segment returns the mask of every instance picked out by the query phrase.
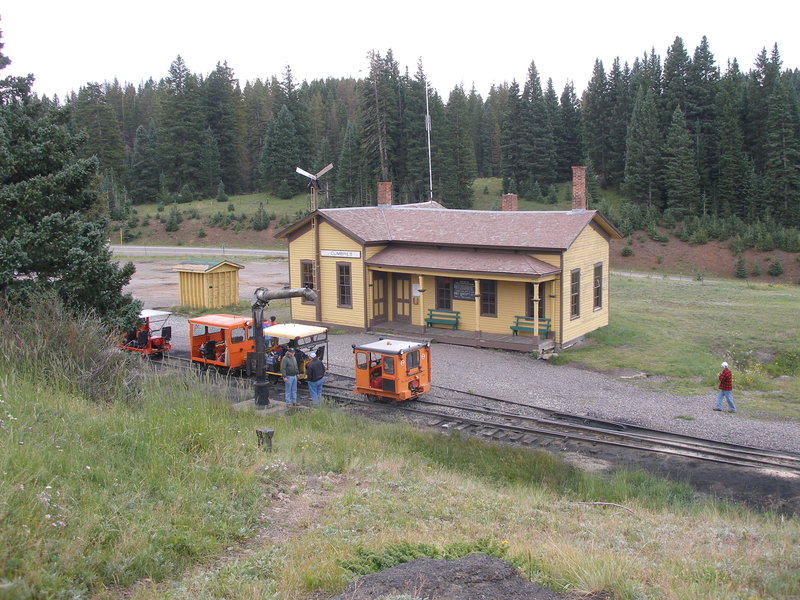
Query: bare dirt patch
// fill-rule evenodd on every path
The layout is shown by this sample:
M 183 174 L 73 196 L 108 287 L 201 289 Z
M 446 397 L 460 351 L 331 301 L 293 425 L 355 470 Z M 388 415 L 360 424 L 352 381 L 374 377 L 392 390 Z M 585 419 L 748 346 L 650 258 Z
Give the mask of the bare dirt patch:
M 705 278 L 734 278 L 737 258 L 725 243 L 714 241 L 701 245 L 691 245 L 671 237 L 668 243 L 664 244 L 653 241 L 642 232 L 637 232 L 631 236 L 633 255 L 625 257 L 621 255 L 623 248 L 629 244 L 627 239 L 611 241 L 611 269 L 640 272 L 677 274 L 693 278 L 699 275 Z M 766 283 L 800 283 L 800 255 L 779 250 L 768 252 L 757 252 L 753 250 L 747 250 L 743 253 L 748 280 Z M 767 272 L 769 265 L 776 259 L 780 260 L 784 270 L 784 274 L 778 277 L 770 276 Z M 757 277 L 752 275 L 753 265 L 758 265 L 761 274 Z
M 167 309 L 180 304 L 180 294 L 178 282 L 178 274 L 172 268 L 184 261 L 180 259 L 171 260 L 154 260 L 134 261 L 136 271 L 125 290 L 144 302 L 144 308 L 154 308 Z M 233 257 L 232 261 L 245 266 L 239 272 L 239 293 L 242 300 L 252 301 L 255 289 L 262 286 L 271 289 L 279 289 L 289 285 L 289 273 L 287 260 L 267 260 L 242 262 Z

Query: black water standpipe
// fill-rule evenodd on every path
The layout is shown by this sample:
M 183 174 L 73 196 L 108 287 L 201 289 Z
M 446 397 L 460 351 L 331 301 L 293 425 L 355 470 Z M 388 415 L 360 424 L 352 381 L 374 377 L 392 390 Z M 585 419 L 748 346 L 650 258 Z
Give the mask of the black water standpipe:
M 254 392 L 254 402 L 257 407 L 264 407 L 269 405 L 269 384 L 266 376 L 265 361 L 265 343 L 263 329 L 263 313 L 265 308 L 271 300 L 287 298 L 302 297 L 308 301 L 315 302 L 319 296 L 310 288 L 284 289 L 273 291 L 260 287 L 255 290 L 255 301 L 252 306 L 252 310 L 255 339 L 255 369 Z

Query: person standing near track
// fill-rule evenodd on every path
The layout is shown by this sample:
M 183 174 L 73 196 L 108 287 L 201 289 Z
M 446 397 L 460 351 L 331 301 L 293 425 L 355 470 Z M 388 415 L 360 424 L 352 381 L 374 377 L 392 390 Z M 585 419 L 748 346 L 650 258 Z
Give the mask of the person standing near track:
M 289 347 L 283 357 L 280 368 L 280 372 L 284 382 L 285 388 L 285 401 L 288 407 L 297 404 L 297 377 L 299 373 L 299 369 L 295 357 L 295 348 Z
M 730 413 L 736 413 L 736 408 L 732 396 L 732 373 L 727 362 L 722 362 L 721 366 L 723 370 L 718 374 L 719 384 L 719 391 L 717 395 L 714 411 L 722 411 L 722 403 L 724 397 L 729 407 Z
M 315 353 L 311 360 L 306 366 L 307 383 L 310 397 L 315 408 L 320 407 L 322 396 L 323 379 L 325 372 L 325 366 Z

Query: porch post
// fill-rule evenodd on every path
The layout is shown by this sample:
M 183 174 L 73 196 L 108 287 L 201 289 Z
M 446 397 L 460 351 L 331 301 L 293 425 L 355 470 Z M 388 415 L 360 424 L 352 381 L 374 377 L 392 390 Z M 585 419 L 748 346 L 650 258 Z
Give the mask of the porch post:
M 420 315 L 419 322 L 421 326 L 425 327 L 425 320 L 424 295 L 425 289 L 423 284 L 424 280 L 424 276 L 422 274 L 418 274 L 419 295 L 419 311 Z
M 480 298 L 481 294 L 480 287 L 480 280 L 474 280 L 475 284 L 475 318 L 476 328 L 475 333 L 476 337 L 480 337 L 481 328 L 480 315 L 480 311 L 481 305 Z
M 533 309 L 534 325 L 534 334 L 537 338 L 539 337 L 538 324 L 538 320 L 540 296 L 540 282 L 533 282 L 533 301 L 534 305 Z

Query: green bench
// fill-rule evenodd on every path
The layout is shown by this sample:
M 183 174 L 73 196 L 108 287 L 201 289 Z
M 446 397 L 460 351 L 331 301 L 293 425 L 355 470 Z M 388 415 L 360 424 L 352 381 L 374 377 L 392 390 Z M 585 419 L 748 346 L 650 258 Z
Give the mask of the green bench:
M 530 332 L 532 333 L 536 331 L 536 320 L 534 317 L 520 316 L 515 316 L 515 323 L 510 328 L 515 336 L 520 332 Z M 547 318 L 538 318 L 538 334 L 540 338 L 547 338 L 550 332 L 551 324 L 551 319 Z
M 460 313 L 460 311 L 455 311 L 444 309 L 428 309 L 428 316 L 425 320 L 426 326 L 441 325 L 449 326 L 453 330 L 457 329 Z

